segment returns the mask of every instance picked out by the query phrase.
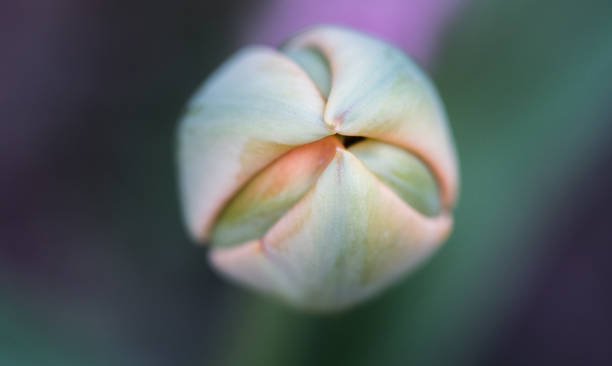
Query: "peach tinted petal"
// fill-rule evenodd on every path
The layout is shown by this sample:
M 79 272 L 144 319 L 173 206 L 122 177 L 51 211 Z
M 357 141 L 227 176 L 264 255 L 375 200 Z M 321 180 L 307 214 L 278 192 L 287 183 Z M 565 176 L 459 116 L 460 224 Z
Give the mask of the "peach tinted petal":
M 265 166 L 294 147 L 314 141 L 330 134 L 321 117 L 324 101 L 310 77 L 294 62 L 275 50 L 256 46 L 241 51 L 220 67 L 196 93 L 189 102 L 178 132 L 178 153 L 181 194 L 187 223 L 193 235 L 200 240 L 207 239 L 213 220 L 227 200 L 254 175 Z
M 234 247 L 212 250 L 210 254 L 209 259 L 213 266 L 225 275 L 237 282 L 244 284 L 248 287 L 281 297 L 297 298 L 295 291 L 287 280 L 286 276 L 281 272 L 279 267 L 269 260 L 265 253 L 260 241 L 254 240 Z
M 217 219 L 212 232 L 211 240 L 214 246 L 224 246 L 233 245 L 259 238 L 310 189 L 335 155 L 336 149 L 341 146 L 337 137 L 331 136 L 312 143 L 297 147 L 282 156 L 267 167 L 251 180 L 237 193 L 223 210 Z
M 332 310 L 353 304 L 374 294 L 407 270 L 413 268 L 425 258 L 448 233 L 452 220 L 445 215 L 434 218 L 425 217 L 405 204 L 399 197 L 383 184 L 360 162 L 350 152 L 339 150 L 312 190 L 289 211 L 261 240 L 262 250 L 259 255 L 245 254 L 240 265 L 221 263 L 218 258 L 226 257 L 234 248 L 213 250 L 212 256 L 222 272 L 235 279 L 247 281 L 259 289 L 279 295 L 298 306 L 318 310 Z M 247 276 L 258 277 L 257 281 L 248 280 Z M 266 257 L 266 265 L 259 264 L 262 258 Z M 245 266 L 250 269 L 247 274 L 244 270 Z

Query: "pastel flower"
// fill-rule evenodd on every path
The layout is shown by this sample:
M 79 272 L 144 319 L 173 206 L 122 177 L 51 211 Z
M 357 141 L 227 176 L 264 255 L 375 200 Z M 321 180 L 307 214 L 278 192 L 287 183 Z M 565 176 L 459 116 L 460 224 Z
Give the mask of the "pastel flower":
M 179 127 L 179 163 L 181 191 L 187 226 L 198 241 L 211 244 L 210 257 L 213 266 L 232 279 L 306 309 L 331 310 L 347 307 L 370 297 L 419 264 L 445 240 L 452 225 L 452 210 L 457 194 L 457 162 L 445 114 L 434 87 L 416 65 L 399 50 L 381 41 L 351 30 L 330 26 L 317 26 L 297 35 L 277 50 L 264 47 L 250 47 L 239 52 L 219 68 L 192 97 Z

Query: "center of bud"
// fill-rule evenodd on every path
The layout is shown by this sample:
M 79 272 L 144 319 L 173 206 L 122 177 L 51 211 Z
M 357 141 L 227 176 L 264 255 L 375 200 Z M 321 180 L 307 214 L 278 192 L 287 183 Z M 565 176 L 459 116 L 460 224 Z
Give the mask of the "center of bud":
M 338 137 L 345 148 L 347 148 L 359 142 L 364 140 L 365 138 L 361 136 L 349 136 L 341 135 L 337 134 L 336 136 Z

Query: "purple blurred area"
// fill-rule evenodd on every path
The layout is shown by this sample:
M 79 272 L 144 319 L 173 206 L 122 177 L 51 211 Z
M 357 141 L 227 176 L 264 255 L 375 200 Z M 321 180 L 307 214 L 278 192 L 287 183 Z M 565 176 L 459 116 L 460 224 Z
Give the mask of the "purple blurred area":
M 437 1 L 419 0 L 383 0 L 374 2 L 343 0 L 336 1 L 320 0 L 302 1 L 294 0 L 272 2 L 267 6 L 259 6 L 251 19 L 245 19 L 245 29 L 241 36 L 241 41 L 247 44 L 258 43 L 277 45 L 284 41 L 287 36 L 313 24 L 338 24 L 358 29 L 392 42 L 403 49 L 421 64 L 425 65 L 432 61 L 442 31 L 452 15 L 456 12 L 463 0 L 441 0 Z
M 0 365 L 102 365 L 115 364 L 144 365 L 221 364 L 226 355 L 243 352 L 234 348 L 236 335 L 247 333 L 259 338 L 264 329 L 248 329 L 251 295 L 220 280 L 208 267 L 205 248 L 195 247 L 183 229 L 175 179 L 174 132 L 185 101 L 206 76 L 240 46 L 250 43 L 278 44 L 291 33 L 313 23 L 339 23 L 373 33 L 407 50 L 417 61 L 435 74 L 444 42 L 460 17 L 469 17 L 468 1 L 453 0 L 433 1 L 309 1 L 215 2 L 188 0 L 168 2 L 48 0 L 23 0 L 0 3 L 0 170 L 1 213 L 0 232 Z M 546 244 L 538 255 L 541 264 L 521 287 L 525 290 L 499 325 L 498 337 L 486 344 L 480 365 L 612 365 L 612 273 L 608 262 L 612 255 L 610 226 L 612 149 L 607 145 L 584 168 L 590 174 L 574 178 L 564 200 L 552 208 L 536 238 Z M 512 38 L 513 30 L 506 30 L 492 44 L 518 58 L 513 49 L 525 41 Z M 494 24 L 506 15 L 493 12 L 484 22 Z M 483 58 L 477 42 L 470 56 Z M 611 122 L 612 110 L 607 109 L 601 119 Z M 463 136 L 480 126 L 464 126 Z

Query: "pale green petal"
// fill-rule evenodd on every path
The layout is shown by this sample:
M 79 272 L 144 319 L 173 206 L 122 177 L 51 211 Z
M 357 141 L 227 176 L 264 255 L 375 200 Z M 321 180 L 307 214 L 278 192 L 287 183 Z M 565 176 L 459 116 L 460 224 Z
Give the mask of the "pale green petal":
M 340 150 L 318 180 L 315 187 L 274 226 L 270 230 L 259 243 L 258 252 L 243 246 L 213 249 L 210 257 L 219 270 L 236 280 L 281 297 L 299 307 L 321 310 L 332 310 L 348 306 L 373 295 L 401 274 L 414 267 L 428 256 L 447 235 L 451 224 L 451 219 L 445 215 L 434 218 L 425 217 L 410 207 L 380 181 L 348 151 Z
M 300 65 L 308 74 L 312 79 L 325 99 L 328 97 L 331 85 L 331 73 L 327 62 L 322 54 L 317 50 L 313 48 L 297 48 L 285 51 L 286 54 Z
M 331 136 L 321 140 L 295 148 L 275 161 L 256 176 L 242 189 L 237 193 L 223 210 L 215 222 L 210 240 L 214 246 L 229 246 L 239 244 L 262 237 L 270 227 L 298 201 L 313 186 L 320 175 L 335 155 L 336 151 L 341 145 L 337 137 Z
M 381 180 L 413 208 L 422 213 L 429 216 L 436 216 L 440 211 L 440 197 L 436 182 L 430 171 L 421 160 L 406 150 L 383 142 L 367 139 L 349 147 L 349 150 Z
M 301 68 L 285 56 L 272 49 L 260 47 L 242 50 L 219 68 L 200 89 L 189 102 L 178 133 L 179 164 L 182 199 L 187 223 L 193 235 L 200 239 L 208 238 L 212 222 L 228 199 L 251 177 L 275 159 L 294 147 L 317 140 L 331 133 L 322 121 L 323 98 L 310 78 Z
M 430 166 L 440 183 L 443 204 L 449 209 L 455 200 L 457 185 L 457 166 L 455 154 L 443 107 L 435 89 L 423 72 L 398 49 L 384 42 L 360 33 L 338 27 L 319 26 L 297 35 L 283 47 L 287 51 L 306 48 L 316 48 L 324 55 L 330 66 L 332 77 L 331 89 L 324 114 L 324 120 L 340 134 L 369 137 L 395 144 L 414 152 Z

